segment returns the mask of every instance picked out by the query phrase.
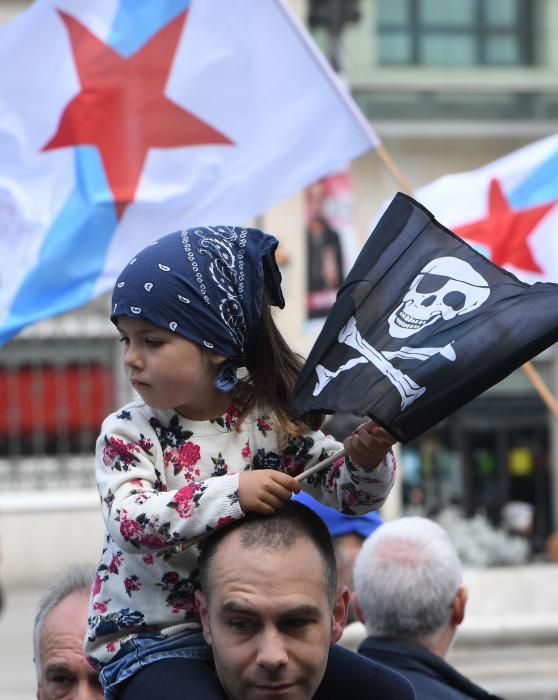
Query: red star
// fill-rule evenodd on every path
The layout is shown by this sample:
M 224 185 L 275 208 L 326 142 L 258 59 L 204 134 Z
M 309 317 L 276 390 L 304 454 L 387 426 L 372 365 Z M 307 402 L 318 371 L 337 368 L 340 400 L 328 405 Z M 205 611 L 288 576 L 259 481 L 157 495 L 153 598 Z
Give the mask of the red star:
M 488 213 L 487 217 L 455 229 L 456 233 L 463 238 L 483 244 L 489 247 L 491 251 L 491 258 L 494 263 L 501 266 L 512 265 L 519 269 L 539 273 L 544 272 L 533 258 L 528 242 L 528 237 L 537 224 L 557 202 L 520 210 L 512 210 L 502 191 L 500 184 L 495 178 L 490 183 Z
M 66 13 L 58 11 L 68 31 L 82 90 L 67 106 L 62 116 L 56 133 L 42 149 L 47 150 L 82 144 L 96 145 L 99 150 L 109 185 L 114 198 L 118 217 L 122 216 L 128 204 L 133 201 L 149 148 L 168 148 L 204 144 L 233 144 L 230 139 L 166 97 L 164 90 L 187 13 L 183 12 L 154 35 L 132 56 L 125 58 L 95 36 L 82 24 Z

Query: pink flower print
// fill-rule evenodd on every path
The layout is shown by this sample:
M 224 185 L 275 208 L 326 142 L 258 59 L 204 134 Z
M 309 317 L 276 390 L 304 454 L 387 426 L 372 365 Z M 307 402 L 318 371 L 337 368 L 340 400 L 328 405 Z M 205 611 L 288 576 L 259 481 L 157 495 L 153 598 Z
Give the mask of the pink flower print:
M 150 451 L 153 446 L 153 442 L 151 439 L 144 437 L 146 436 L 141 435 L 139 440 L 138 441 L 139 447 L 145 452 L 150 454 Z
M 338 473 L 344 465 L 345 461 L 345 460 L 344 456 L 340 456 L 337 460 L 334 461 L 333 466 L 333 467 L 337 472 Z
M 175 507 L 179 516 L 183 518 L 189 517 L 191 513 L 192 505 L 196 492 L 202 488 L 202 484 L 194 482 L 180 489 L 176 492 L 174 500 L 171 504 L 175 504 L 171 507 Z
M 126 442 L 113 436 L 107 437 L 105 434 L 105 446 L 103 450 L 103 463 L 107 466 L 112 465 L 112 467 L 120 471 L 127 471 L 133 463 L 138 460 L 133 453 L 141 451 L 137 444 Z
M 227 516 L 223 516 L 218 519 L 217 523 L 217 527 L 223 527 L 229 524 L 230 523 L 235 521 L 235 518 L 231 515 Z
M 142 557 L 143 562 L 147 565 L 153 565 L 154 563 L 154 558 L 152 554 L 147 554 Z
M 229 406 L 225 415 L 226 424 L 229 429 L 233 427 L 237 420 L 239 415 L 238 407 L 232 402 Z
M 345 463 L 345 460 L 343 456 L 341 456 L 334 462 L 327 473 L 327 485 L 330 490 L 333 489 L 336 482 L 339 478 L 341 471 Z
M 164 455 L 166 464 L 172 464 L 174 468 L 174 475 L 178 475 L 181 471 L 185 470 L 185 476 L 191 478 L 200 474 L 199 469 L 194 470 L 190 469 L 193 466 L 200 460 L 200 446 L 189 441 L 177 448 L 167 450 Z
M 131 484 L 138 487 L 142 488 L 143 487 L 143 483 L 142 479 L 138 478 L 136 478 L 131 480 Z
M 272 426 L 270 422 L 268 416 L 258 416 L 256 419 L 256 423 L 259 430 L 263 433 L 264 437 L 266 436 L 267 432 L 272 430 Z
M 95 596 L 100 592 L 102 584 L 102 578 L 97 574 L 93 583 L 91 590 L 91 596 Z
M 116 641 L 110 641 L 106 643 L 105 647 L 108 653 L 111 653 L 115 651 L 117 646 L 117 645 Z
M 128 519 L 126 510 L 123 509 L 121 513 L 120 533 L 126 541 L 131 541 L 137 539 L 137 537 L 141 532 L 142 529 L 140 525 L 137 521 Z
M 124 583 L 125 590 L 128 596 L 131 598 L 132 592 L 141 589 L 141 583 L 136 575 L 125 578 Z
M 121 552 L 117 553 L 113 555 L 108 569 L 110 573 L 117 574 L 122 563 L 123 559 Z
M 95 602 L 93 606 L 93 610 L 102 614 L 106 613 L 108 610 L 108 602 L 110 602 L 110 599 L 105 600 L 107 601 L 103 601 Z
M 167 543 L 164 537 L 153 533 L 149 533 L 141 536 L 139 539 L 140 544 L 145 546 L 151 549 L 160 549 L 166 546 Z
M 249 460 L 251 456 L 251 449 L 248 441 L 247 441 L 244 446 L 241 453 L 244 460 Z

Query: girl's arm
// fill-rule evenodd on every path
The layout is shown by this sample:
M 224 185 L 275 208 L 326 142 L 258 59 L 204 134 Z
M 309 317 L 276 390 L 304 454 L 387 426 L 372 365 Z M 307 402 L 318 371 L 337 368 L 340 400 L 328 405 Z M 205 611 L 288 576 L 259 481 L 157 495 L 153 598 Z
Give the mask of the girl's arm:
M 333 454 L 345 448 L 348 454 L 340 458 L 327 468 L 312 475 L 302 483 L 304 490 L 321 502 L 349 514 L 360 514 L 380 508 L 385 501 L 394 483 L 396 465 L 391 446 L 395 441 L 385 430 L 370 420 L 358 429 L 342 444 L 320 431 L 311 432 L 302 437 L 291 441 L 282 458 L 282 469 L 291 474 L 295 475 Z
M 195 468 L 180 472 L 185 484 L 181 488 L 169 490 L 165 473 L 163 452 L 155 431 L 146 418 L 137 411 L 121 412 L 105 419 L 96 449 L 96 475 L 105 523 L 110 536 L 121 550 L 137 553 L 188 545 L 210 531 L 243 516 L 239 501 L 239 473 L 196 480 Z

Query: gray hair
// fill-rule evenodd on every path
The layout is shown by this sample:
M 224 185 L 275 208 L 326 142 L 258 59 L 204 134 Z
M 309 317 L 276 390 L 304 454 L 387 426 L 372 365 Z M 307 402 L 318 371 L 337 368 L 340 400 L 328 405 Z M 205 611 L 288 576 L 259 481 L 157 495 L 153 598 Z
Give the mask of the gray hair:
M 73 565 L 60 574 L 41 601 L 35 619 L 33 633 L 34 664 L 38 681 L 42 681 L 42 665 L 40 651 L 40 646 L 45 620 L 55 607 L 71 594 L 81 592 L 89 594 L 96 574 L 96 567 L 89 565 Z
M 422 643 L 434 640 L 449 622 L 456 593 L 462 583 L 462 568 L 457 552 L 445 530 L 433 521 L 420 517 L 405 517 L 383 524 L 365 541 L 356 559 L 354 573 L 355 590 L 368 634 Z

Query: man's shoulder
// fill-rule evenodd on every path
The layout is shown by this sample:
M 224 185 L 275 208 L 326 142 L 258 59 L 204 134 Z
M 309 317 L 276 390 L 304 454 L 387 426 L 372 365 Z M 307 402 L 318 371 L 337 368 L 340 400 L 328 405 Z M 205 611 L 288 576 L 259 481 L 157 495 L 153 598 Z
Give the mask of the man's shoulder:
M 393 639 L 374 637 L 367 637 L 359 647 L 359 653 L 370 659 L 395 670 L 409 680 L 415 689 L 418 700 L 465 700 L 469 699 L 486 700 L 499 700 L 461 674 L 443 659 L 420 645 Z
M 363 664 L 363 655 L 337 645 L 337 661 L 336 666 L 343 669 L 343 681 L 333 678 L 329 676 L 330 687 L 335 686 L 338 680 L 337 685 L 350 689 L 350 697 L 369 697 L 373 689 L 374 700 L 417 700 L 412 684 L 399 672 L 373 659 L 365 658 L 366 664 Z M 352 680 L 348 686 L 347 679 Z

